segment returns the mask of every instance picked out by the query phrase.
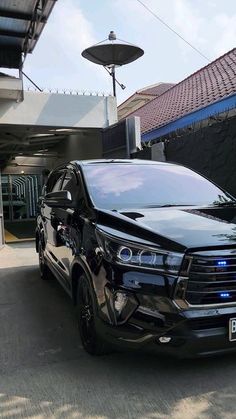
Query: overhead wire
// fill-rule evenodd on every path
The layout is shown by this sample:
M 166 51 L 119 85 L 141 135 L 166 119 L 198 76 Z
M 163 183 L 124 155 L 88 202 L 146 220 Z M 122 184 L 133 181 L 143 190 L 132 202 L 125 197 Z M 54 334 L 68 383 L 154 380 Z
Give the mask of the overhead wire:
M 135 0 L 141 5 L 151 14 L 161 23 L 177 36 L 189 46 L 203 58 L 209 62 L 211 62 L 212 61 L 197 48 L 191 43 L 187 40 L 174 29 L 161 18 L 151 9 L 141 0 Z

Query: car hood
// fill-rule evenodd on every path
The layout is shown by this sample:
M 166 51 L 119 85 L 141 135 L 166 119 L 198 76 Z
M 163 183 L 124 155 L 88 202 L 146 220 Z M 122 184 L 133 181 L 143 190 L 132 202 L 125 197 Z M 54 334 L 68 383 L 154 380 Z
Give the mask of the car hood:
M 119 232 L 119 236 L 123 234 L 146 240 L 172 250 L 182 251 L 187 249 L 215 247 L 236 246 L 236 207 L 171 207 L 169 208 L 156 208 L 132 210 L 123 210 L 118 212 L 110 211 L 102 211 L 103 215 L 100 220 L 103 224 Z

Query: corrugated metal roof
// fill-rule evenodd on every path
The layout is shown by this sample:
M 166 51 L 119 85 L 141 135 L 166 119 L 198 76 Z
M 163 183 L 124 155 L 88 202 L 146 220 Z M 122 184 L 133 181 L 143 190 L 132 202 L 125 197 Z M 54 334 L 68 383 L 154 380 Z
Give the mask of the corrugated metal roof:
M 146 133 L 166 125 L 193 112 L 203 108 L 211 104 L 215 103 L 224 98 L 236 93 L 236 48 L 233 49 L 179 83 L 174 86 L 158 97 L 148 103 L 131 114 L 141 118 L 141 127 L 142 133 Z
M 17 68 L 21 67 L 22 57 L 23 53 L 23 60 L 28 52 L 32 52 L 40 35 L 55 4 L 56 0 L 1 0 L 0 5 L 0 67 Z

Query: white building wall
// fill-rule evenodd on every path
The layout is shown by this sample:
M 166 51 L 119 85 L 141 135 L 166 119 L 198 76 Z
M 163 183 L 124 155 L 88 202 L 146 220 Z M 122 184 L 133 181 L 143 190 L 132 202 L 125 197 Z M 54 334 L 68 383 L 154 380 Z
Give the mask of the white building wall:
M 0 76 L 0 99 L 13 100 L 21 101 L 22 97 L 23 87 L 23 82 L 21 79 L 17 78 L 9 77 L 5 75 L 4 76 Z
M 72 95 L 66 94 L 24 92 L 24 101 L 19 103 L 9 100 L 0 100 L 0 124 L 21 125 L 48 126 L 56 128 L 66 127 L 69 128 L 103 128 L 116 122 L 117 120 L 117 110 L 116 99 L 111 96 L 106 97 L 100 96 Z

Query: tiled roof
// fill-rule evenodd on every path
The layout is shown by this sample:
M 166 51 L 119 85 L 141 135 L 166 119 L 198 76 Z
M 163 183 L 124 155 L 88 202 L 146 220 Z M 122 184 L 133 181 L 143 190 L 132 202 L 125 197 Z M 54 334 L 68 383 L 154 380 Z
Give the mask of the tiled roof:
M 155 85 L 148 88 L 145 88 L 140 90 L 135 93 L 140 94 L 146 94 L 155 96 L 159 96 L 158 97 L 164 93 L 176 84 L 172 83 L 159 83 Z
M 175 85 L 172 83 L 159 83 L 154 85 L 146 87 L 137 91 L 122 103 L 118 106 L 118 115 L 119 119 L 121 119 L 125 118 L 131 114 L 132 114 L 144 105 L 155 98 L 160 96 L 161 95 L 169 89 Z
M 203 68 L 188 77 L 168 90 L 160 96 L 152 100 L 130 115 L 140 116 L 141 120 L 141 129 L 142 133 L 156 129 L 180 118 L 188 114 L 220 100 L 221 99 L 236 93 L 236 48 L 235 48 Z

